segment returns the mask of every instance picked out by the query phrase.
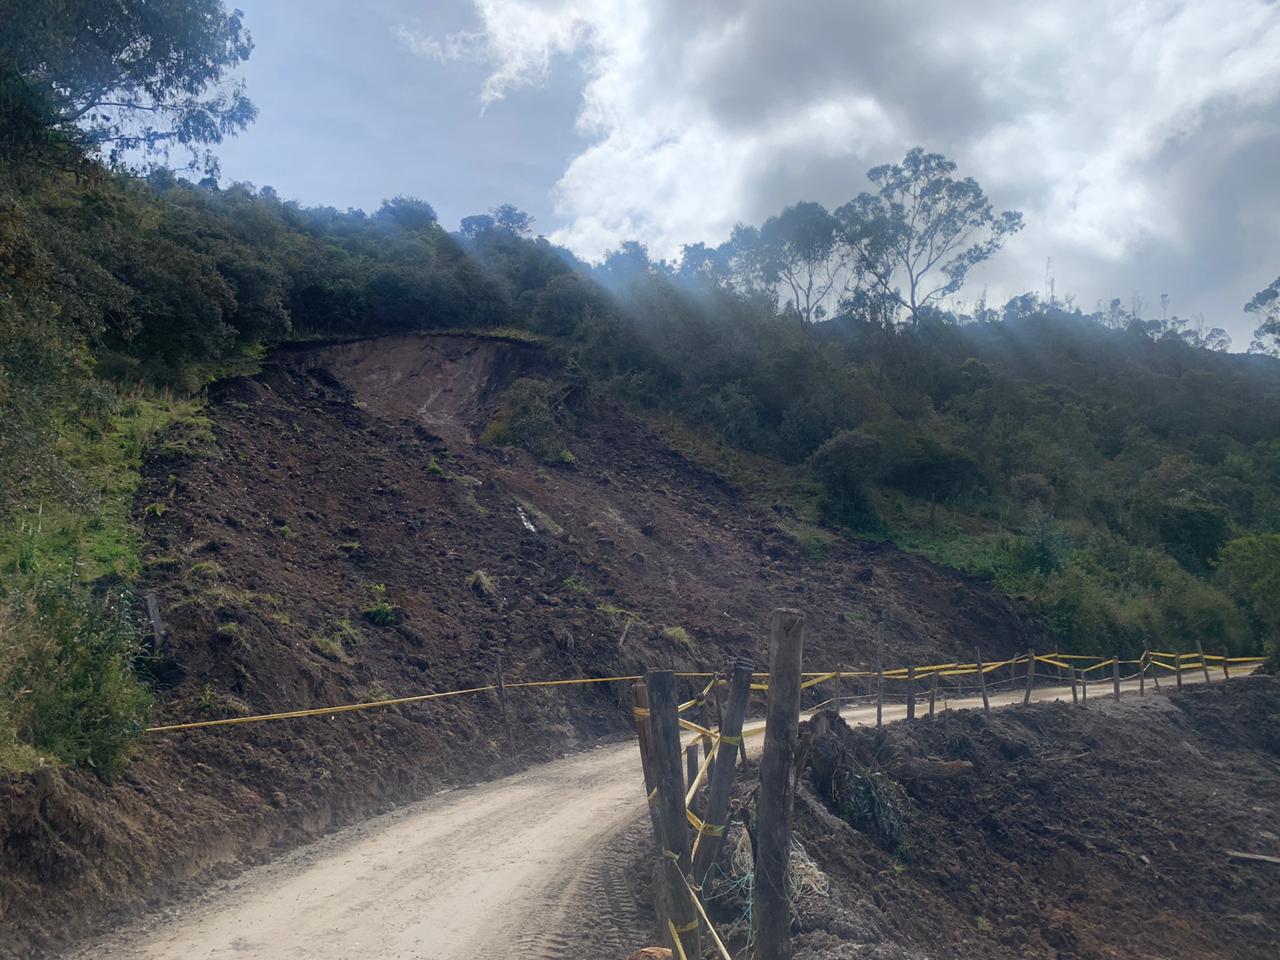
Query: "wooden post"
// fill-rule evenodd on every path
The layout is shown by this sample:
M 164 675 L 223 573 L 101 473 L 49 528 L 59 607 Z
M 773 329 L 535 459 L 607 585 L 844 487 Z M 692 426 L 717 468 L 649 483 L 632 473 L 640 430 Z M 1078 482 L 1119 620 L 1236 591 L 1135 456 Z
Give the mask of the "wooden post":
M 791 956 L 788 878 L 794 784 L 791 767 L 798 737 L 804 616 L 796 610 L 778 609 L 772 613 L 770 624 L 771 656 L 766 728 L 757 807 L 759 830 L 752 910 L 755 929 L 755 956 L 760 960 L 787 960 Z
M 674 952 L 679 945 L 687 958 L 701 957 L 700 921 L 685 879 L 692 867 L 680 757 L 681 751 L 675 675 L 670 670 L 649 670 L 646 679 L 650 712 L 649 716 L 656 804 L 661 831 L 661 863 L 670 921 L 674 924 L 680 943 L 671 945 Z
M 842 665 L 838 669 L 837 675 L 835 679 L 834 690 L 834 708 L 839 713 L 842 703 L 842 697 L 844 682 L 843 674 L 847 672 L 846 667 Z
M 1082 668 L 1076 671 L 1079 677 L 1081 694 L 1081 704 L 1087 706 L 1087 693 L 1088 683 L 1087 676 Z
M 876 725 L 879 729 L 883 724 L 883 696 L 884 682 L 883 659 L 883 623 L 879 622 L 877 627 L 876 672 Z
M 154 593 L 147 593 L 145 597 L 147 612 L 151 627 L 151 648 L 153 653 L 157 655 L 162 654 L 166 645 L 166 638 L 167 630 L 163 621 L 158 601 Z
M 693 786 L 695 780 L 699 769 L 698 754 L 698 742 L 695 740 L 688 745 L 685 749 L 685 755 L 687 776 L 686 783 L 686 791 Z
M 647 688 L 645 682 L 636 682 L 632 685 L 634 706 L 633 713 L 641 759 L 645 793 L 656 845 L 662 846 L 662 833 L 654 791 L 653 762 L 650 728 L 650 715 Z
M 1023 707 L 1029 704 L 1035 677 L 1035 654 L 1033 649 L 1028 649 L 1027 656 Z
M 1181 654 L 1175 654 L 1175 660 L 1176 672 L 1175 676 L 1176 680 L 1176 689 L 1181 690 L 1183 686 L 1183 662 Z
M 1145 651 L 1139 658 L 1139 692 L 1140 698 L 1145 696 L 1145 674 L 1147 667 L 1147 657 Z
M 916 667 L 913 665 L 907 665 L 907 720 L 914 720 L 916 713 L 916 696 L 915 687 Z
M 1077 685 L 1077 671 L 1072 666 L 1070 669 L 1071 688 L 1073 704 L 1078 705 L 1080 701 Z
M 1212 683 L 1211 681 L 1208 664 L 1205 659 L 1201 641 L 1197 636 L 1195 642 L 1196 648 L 1199 656 L 1206 684 Z
M 1118 703 L 1121 697 L 1120 680 L 1120 664 L 1118 655 L 1112 657 L 1113 699 Z
M 501 655 L 496 658 L 496 682 L 505 736 L 508 746 L 512 744 L 513 739 L 509 719 L 508 706 L 503 673 Z
M 1144 639 L 1143 644 L 1144 655 L 1147 661 L 1147 664 L 1153 667 L 1152 674 L 1156 692 L 1160 693 L 1159 670 L 1154 668 L 1155 666 L 1151 659 L 1148 642 Z
M 715 860 L 723 838 L 727 812 L 735 778 L 734 758 L 742 739 L 742 729 L 750 693 L 752 667 L 750 663 L 740 662 L 734 666 L 730 676 L 728 697 L 720 728 L 720 746 L 725 752 L 723 756 L 719 756 L 710 773 L 704 822 L 706 830 L 696 841 L 693 859 L 693 874 L 696 885 L 701 885 Z
M 1228 659 L 1229 650 L 1224 653 L 1221 663 L 1224 675 L 1224 680 L 1229 680 L 1230 678 Z
M 935 669 L 932 675 L 930 687 L 928 709 L 928 714 L 931 719 L 935 716 L 935 706 L 939 680 L 939 671 Z
M 979 647 L 975 646 L 975 651 L 977 672 L 983 705 L 984 712 L 988 717 L 990 714 L 990 704 L 986 684 L 983 660 Z

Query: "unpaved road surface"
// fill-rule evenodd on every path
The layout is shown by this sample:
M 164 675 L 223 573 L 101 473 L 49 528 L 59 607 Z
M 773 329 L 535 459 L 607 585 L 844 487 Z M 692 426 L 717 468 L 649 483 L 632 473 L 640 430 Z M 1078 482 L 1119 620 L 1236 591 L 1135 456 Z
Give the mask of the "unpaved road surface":
M 601 747 L 479 786 L 444 793 L 332 835 L 265 866 L 253 868 L 206 897 L 158 917 L 147 918 L 68 955 L 75 960 L 116 957 L 122 960 L 293 960 L 455 960 L 479 958 L 537 960 L 573 955 L 620 959 L 644 943 L 651 919 L 637 910 L 631 889 L 648 881 L 626 875 L 632 853 L 647 829 L 637 749 L 629 742 Z M 1071 700 L 1069 686 L 1034 690 L 1035 700 Z M 845 710 L 849 723 L 875 723 L 874 707 Z M 992 705 L 1022 702 L 1019 689 L 992 695 Z M 904 705 L 885 705 L 885 720 L 904 717 Z M 1111 694 L 1110 684 L 1095 683 L 1090 700 Z M 954 708 L 981 704 L 969 699 L 948 702 Z

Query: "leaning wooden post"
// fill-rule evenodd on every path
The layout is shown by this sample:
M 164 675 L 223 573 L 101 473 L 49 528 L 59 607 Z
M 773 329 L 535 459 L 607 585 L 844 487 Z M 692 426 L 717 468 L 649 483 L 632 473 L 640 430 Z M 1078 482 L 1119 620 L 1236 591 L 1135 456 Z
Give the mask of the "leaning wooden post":
M 505 737 L 508 747 L 512 745 L 513 739 L 510 725 L 506 692 L 502 666 L 502 660 L 500 654 L 496 659 L 496 685 L 498 694 Z
M 1145 675 L 1147 667 L 1147 656 L 1145 652 L 1139 657 L 1139 672 L 1138 676 L 1139 680 L 1139 693 L 1140 697 L 1145 697 Z
M 791 955 L 789 935 L 790 907 L 788 876 L 794 784 L 791 767 L 798 739 L 804 615 L 796 610 L 776 609 L 770 620 L 771 656 L 766 727 L 758 799 L 758 831 L 752 911 L 755 930 L 755 956 L 760 960 L 787 960 Z
M 876 673 L 876 725 L 879 729 L 883 724 L 883 699 L 884 681 L 883 658 L 883 625 L 881 621 L 877 626 Z
M 1035 654 L 1033 649 L 1028 649 L 1027 654 L 1024 697 L 1023 702 L 1023 706 L 1028 705 L 1030 701 L 1035 677 Z
M 1224 675 L 1224 680 L 1230 680 L 1229 666 L 1228 659 L 1229 661 L 1228 651 L 1224 653 L 1223 658 L 1221 662 Z
M 1181 654 L 1175 654 L 1175 661 L 1176 671 L 1175 675 L 1176 681 L 1176 689 L 1181 690 L 1183 686 L 1183 660 Z
M 1118 703 L 1121 697 L 1120 678 L 1120 662 L 1117 654 L 1112 659 L 1113 699 Z
M 740 662 L 734 666 L 730 676 L 727 704 L 722 716 L 719 745 L 725 752 L 711 768 L 703 830 L 695 842 L 693 858 L 693 875 L 695 883 L 700 887 L 714 862 L 722 842 L 726 823 L 726 816 L 735 778 L 734 758 L 742 739 L 742 730 L 750 694 L 752 668 L 750 663 Z
M 977 672 L 983 705 L 984 713 L 989 716 L 990 714 L 990 705 L 986 682 L 986 678 L 982 656 L 979 648 L 975 645 L 975 651 Z
M 1209 668 L 1203 652 L 1202 644 L 1199 638 L 1196 638 L 1195 643 L 1202 668 L 1206 684 L 1211 683 Z
M 644 785 L 648 808 L 656 845 L 662 847 L 662 833 L 656 801 L 652 769 L 653 761 L 650 728 L 650 714 L 647 689 L 645 682 L 637 682 L 632 685 L 634 705 L 633 713 L 641 758 Z
M 1152 661 L 1148 643 L 1144 637 L 1143 644 L 1144 655 L 1148 664 L 1154 667 L 1156 666 Z M 1156 692 L 1160 692 L 1159 669 L 1153 669 L 1152 674 Z
M 916 693 L 915 689 L 916 669 L 915 665 L 907 665 L 907 720 L 914 720 L 916 713 Z
M 669 670 L 649 670 L 646 679 L 650 712 L 649 716 L 656 804 L 661 831 L 662 870 L 670 921 L 674 926 L 680 944 L 672 943 L 673 952 L 680 948 L 687 958 L 701 957 L 699 918 L 685 879 L 692 868 L 680 756 L 681 750 L 675 674 Z

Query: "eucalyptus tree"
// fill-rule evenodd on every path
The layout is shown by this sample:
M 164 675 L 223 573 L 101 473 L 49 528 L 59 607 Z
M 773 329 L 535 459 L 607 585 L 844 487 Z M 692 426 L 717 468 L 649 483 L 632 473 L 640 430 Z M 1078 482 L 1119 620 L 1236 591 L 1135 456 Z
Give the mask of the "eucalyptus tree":
M 847 252 L 852 281 L 850 292 L 874 304 L 887 304 L 908 311 L 913 323 L 947 296 L 960 290 L 973 267 L 991 257 L 1024 223 L 1016 210 L 997 213 L 976 180 L 954 176 L 958 165 L 945 157 L 916 147 L 901 162 L 873 167 L 867 174 L 877 189 L 874 193 L 863 193 L 834 212 L 840 238 Z
M 1245 311 L 1255 315 L 1260 321 L 1254 332 L 1254 339 L 1249 352 L 1280 356 L 1280 276 L 1271 284 L 1254 295 L 1245 307 Z

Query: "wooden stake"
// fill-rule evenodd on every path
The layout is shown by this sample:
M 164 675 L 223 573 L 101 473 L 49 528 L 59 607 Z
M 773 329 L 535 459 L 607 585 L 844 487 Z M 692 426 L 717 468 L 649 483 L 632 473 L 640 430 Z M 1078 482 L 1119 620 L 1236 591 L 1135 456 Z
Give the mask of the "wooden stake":
M 1145 696 L 1145 674 L 1147 667 L 1147 657 L 1145 651 L 1139 658 L 1139 692 L 1140 698 Z
M 509 747 L 513 741 L 509 719 L 508 706 L 503 673 L 501 655 L 496 658 L 496 683 L 505 737 Z
M 1073 704 L 1078 705 L 1080 701 L 1077 685 L 1077 671 L 1073 668 L 1067 668 L 1070 670 L 1071 688 Z
M 876 675 L 876 725 L 879 729 L 883 724 L 883 692 L 884 686 L 883 663 L 883 625 L 881 621 L 877 626 Z
M 758 960 L 788 960 L 791 954 L 789 938 L 790 920 L 790 902 L 788 878 L 794 781 L 791 768 L 798 737 L 804 615 L 796 610 L 776 609 L 770 619 L 771 655 L 766 727 L 757 808 L 759 829 L 752 910 L 755 929 L 755 955 Z
M 934 670 L 932 675 L 929 694 L 928 709 L 928 714 L 931 719 L 935 716 L 935 704 L 939 681 L 939 671 Z
M 1118 703 L 1121 697 L 1120 680 L 1120 664 L 1118 656 L 1113 656 L 1112 661 L 1113 699 Z
M 1088 681 L 1087 676 L 1083 669 L 1077 671 L 1080 680 L 1081 698 L 1082 705 L 1087 705 L 1087 695 Z
M 636 682 L 632 685 L 634 706 L 633 715 L 641 759 L 645 793 L 656 845 L 662 846 L 662 833 L 656 801 L 654 794 L 653 764 L 650 729 L 650 715 L 647 688 L 645 682 Z
M 907 670 L 907 720 L 914 720 L 916 713 L 916 696 L 915 687 L 916 667 L 913 665 L 908 665 Z
M 740 662 L 734 666 L 730 676 L 728 698 L 720 726 L 721 742 L 720 747 L 724 752 L 711 769 L 704 823 L 710 832 L 706 832 L 696 841 L 693 863 L 693 874 L 696 884 L 701 885 L 715 860 L 722 841 L 727 813 L 735 778 L 734 759 L 738 749 L 735 741 L 741 742 L 741 735 L 749 698 L 752 668 L 750 663 Z
M 1183 686 L 1183 661 L 1180 654 L 1175 654 L 1176 676 L 1176 689 L 1181 690 Z
M 656 801 L 662 839 L 660 852 L 669 918 L 676 928 L 680 944 L 671 943 L 673 952 L 679 947 L 687 958 L 701 957 L 700 920 L 685 880 L 692 868 L 680 756 L 681 751 L 675 674 L 668 670 L 649 670 L 646 679 L 650 713 L 649 717 Z
M 1153 669 L 1152 674 L 1156 692 L 1160 693 L 1159 669 Z M 1149 665 L 1155 666 L 1151 660 L 1151 655 L 1149 650 L 1149 646 L 1145 638 L 1143 641 L 1144 654 Z
M 167 630 L 162 618 L 159 603 L 154 593 L 147 593 L 145 599 L 146 606 L 151 628 L 151 644 L 152 652 L 157 655 L 162 654 L 165 646 Z
M 699 769 L 698 754 L 698 744 L 696 740 L 686 747 L 684 752 L 685 756 L 687 776 L 686 781 L 686 791 L 693 786 L 695 780 Z
M 986 683 L 986 677 L 981 653 L 979 648 L 975 646 L 976 665 L 983 704 L 984 713 L 990 717 L 990 705 Z
M 1224 675 L 1224 680 L 1229 680 L 1230 678 L 1228 659 L 1227 653 L 1224 653 L 1221 663 Z
M 703 727 L 709 730 L 716 729 L 712 714 L 710 691 L 703 699 L 700 712 Z M 711 736 L 702 736 L 701 741 L 704 761 L 712 757 L 713 749 L 713 742 Z M 706 782 L 710 781 L 715 760 L 711 759 L 708 763 Z M 712 683 L 712 692 L 716 689 L 717 674 Z
M 1195 641 L 1196 648 L 1199 656 L 1206 684 L 1211 683 L 1210 674 L 1208 664 L 1205 658 L 1201 642 L 1198 636 Z
M 1024 697 L 1023 702 L 1023 707 L 1029 704 L 1035 677 L 1035 654 L 1033 649 L 1028 649 L 1027 654 Z

